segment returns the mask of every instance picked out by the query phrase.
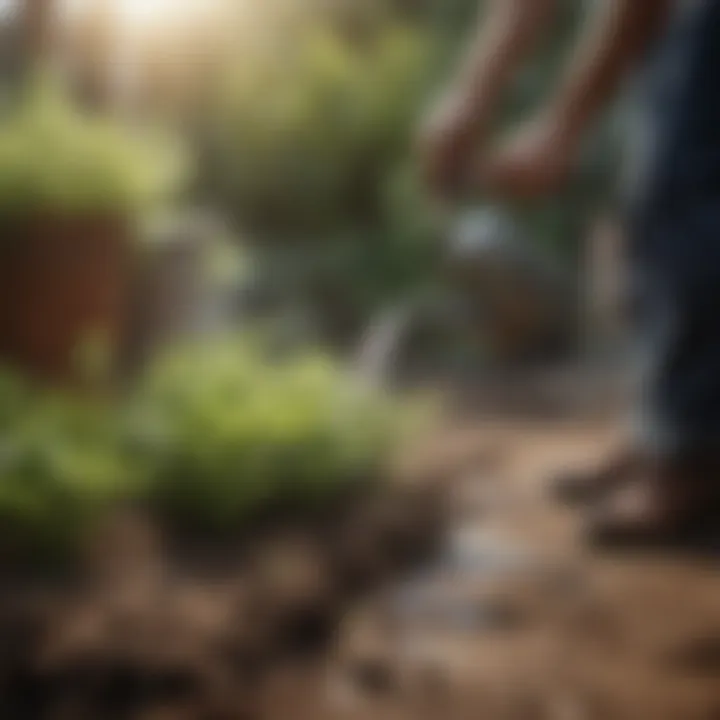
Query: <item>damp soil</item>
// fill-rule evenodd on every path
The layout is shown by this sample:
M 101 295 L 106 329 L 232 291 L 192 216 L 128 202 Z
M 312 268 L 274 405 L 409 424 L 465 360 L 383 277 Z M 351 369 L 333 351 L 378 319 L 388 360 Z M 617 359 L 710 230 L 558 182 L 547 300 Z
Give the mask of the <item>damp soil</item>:
M 16 719 L 315 720 L 718 720 L 720 716 L 720 551 L 706 548 L 702 554 L 664 552 L 606 556 L 582 545 L 583 512 L 561 507 L 547 491 L 547 479 L 560 471 L 595 462 L 614 446 L 621 425 L 603 416 L 473 418 L 464 414 L 414 453 L 414 460 L 434 482 L 412 482 L 345 500 L 322 517 L 277 516 L 233 541 L 202 539 L 178 528 L 168 529 L 134 513 L 117 519 L 94 541 L 82 573 L 71 580 L 6 580 L 0 599 L 0 718 Z
M 63 577 L 5 575 L 0 606 L 0 717 L 12 720 L 90 720 L 151 717 L 207 719 L 259 717 L 259 706 L 267 679 L 290 661 L 311 662 L 331 645 L 346 609 L 387 580 L 432 556 L 443 532 L 443 504 L 436 485 L 394 485 L 358 493 L 322 513 L 293 513 L 287 509 L 267 517 L 237 538 L 209 538 L 183 528 L 171 527 L 136 511 L 126 511 L 109 521 L 93 539 L 81 568 Z

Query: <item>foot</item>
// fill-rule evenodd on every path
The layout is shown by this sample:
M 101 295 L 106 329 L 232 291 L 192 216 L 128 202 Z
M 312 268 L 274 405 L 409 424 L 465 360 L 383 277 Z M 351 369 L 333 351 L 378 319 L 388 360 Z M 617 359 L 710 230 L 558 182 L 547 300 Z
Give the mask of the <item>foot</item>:
M 570 505 L 582 505 L 596 502 L 629 480 L 641 462 L 640 454 L 632 448 L 626 448 L 613 455 L 600 466 L 591 470 L 572 472 L 557 476 L 551 480 L 551 491 L 553 496 L 562 503 Z
M 636 548 L 666 546 L 679 547 L 695 540 L 717 520 L 720 507 L 720 458 L 711 460 L 686 462 L 666 461 L 648 462 L 635 470 L 633 478 L 595 507 L 587 524 L 586 535 L 590 545 L 601 548 Z

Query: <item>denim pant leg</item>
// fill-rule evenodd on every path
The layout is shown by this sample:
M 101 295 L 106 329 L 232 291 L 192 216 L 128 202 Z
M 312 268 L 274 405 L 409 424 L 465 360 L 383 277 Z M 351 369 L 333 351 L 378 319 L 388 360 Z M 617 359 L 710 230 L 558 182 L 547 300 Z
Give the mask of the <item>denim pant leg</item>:
M 682 453 L 720 445 L 720 0 L 694 0 L 680 16 L 662 45 L 649 73 L 645 109 L 649 149 L 630 210 L 629 227 L 635 283 L 638 337 L 642 351 L 642 375 L 637 426 L 641 441 L 657 452 Z
M 697 241 L 703 231 L 693 229 L 693 223 L 683 223 L 687 228 L 687 235 L 658 227 L 656 237 L 668 232 L 673 234 L 673 253 L 678 263 L 672 271 L 663 273 L 641 272 L 637 279 L 640 377 L 636 427 L 640 441 L 654 453 L 678 454 L 720 448 L 720 257 L 717 252 L 708 252 L 704 242 Z M 720 241 L 720 212 L 707 232 Z

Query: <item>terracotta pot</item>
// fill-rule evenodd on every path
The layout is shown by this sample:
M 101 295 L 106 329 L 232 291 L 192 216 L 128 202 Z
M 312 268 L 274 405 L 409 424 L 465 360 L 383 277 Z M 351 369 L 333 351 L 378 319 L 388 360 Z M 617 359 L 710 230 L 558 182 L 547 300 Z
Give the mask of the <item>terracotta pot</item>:
M 78 355 L 86 342 L 100 342 L 111 359 L 123 335 L 128 294 L 132 247 L 127 225 L 121 218 L 101 217 L 35 216 L 0 224 L 0 361 L 13 363 L 39 379 L 62 382 L 77 382 L 88 369 L 82 367 Z

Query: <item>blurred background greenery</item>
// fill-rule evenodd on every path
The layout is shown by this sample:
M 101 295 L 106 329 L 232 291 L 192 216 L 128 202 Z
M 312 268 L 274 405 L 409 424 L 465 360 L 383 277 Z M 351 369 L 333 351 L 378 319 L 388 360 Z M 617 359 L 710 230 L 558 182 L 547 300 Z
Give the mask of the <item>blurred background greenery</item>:
M 414 166 L 413 133 L 421 112 L 450 71 L 483 9 L 479 0 L 269 0 L 260 5 L 242 0 L 170 3 L 111 0 L 90 3 L 79 0 L 28 0 L 26 6 L 36 8 L 29 41 L 8 43 L 2 64 L 8 85 L 23 86 L 23 55 L 45 56 L 45 64 L 63 78 L 65 91 L 86 111 L 98 110 L 124 124 L 154 124 L 182 139 L 192 159 L 192 182 L 185 185 L 182 201 L 212 208 L 228 220 L 257 272 L 255 280 L 278 286 L 293 305 L 301 296 L 337 335 L 354 337 L 379 308 L 418 287 L 438 283 L 438 219 L 418 182 Z M 88 127 L 76 128 L 75 139 L 60 115 L 39 120 L 36 112 L 1 138 L 0 201 L 23 204 L 54 182 L 66 195 L 115 196 L 118 203 L 127 202 L 134 171 L 136 200 L 144 169 L 157 167 L 159 158 L 130 152 L 118 139 L 94 142 Z M 614 126 L 609 120 L 588 149 L 588 159 L 568 193 L 541 207 L 514 207 L 535 240 L 570 263 L 576 261 L 580 238 L 591 215 L 601 204 L 616 161 Z M 503 115 L 500 131 L 532 108 L 555 81 L 560 62 L 564 59 L 583 4 L 567 2 L 556 34 L 518 80 Z M 74 189 L 50 161 L 66 167 L 62 153 L 47 152 L 47 144 L 66 149 L 77 172 L 72 177 L 87 187 Z M 6 8 L 4 34 L 13 37 L 12 13 Z M 48 177 L 30 177 L 16 166 L 35 169 Z M 53 25 L 52 10 L 66 18 L 64 24 Z
M 189 278 L 183 238 L 201 234 L 215 260 L 204 265 L 229 294 L 230 313 L 220 327 L 234 338 L 257 309 L 264 321 L 291 317 L 303 344 L 318 343 L 337 349 L 354 348 L 378 314 L 407 297 L 452 291 L 442 263 L 443 221 L 419 182 L 413 145 L 416 123 L 468 41 L 483 5 L 475 0 L 0 0 L 0 254 L 0 284 L 13 289 L 0 314 L 0 356 L 16 369 L 0 378 L 0 512 L 10 528 L 46 528 L 53 546 L 110 498 L 140 495 L 211 524 L 226 526 L 256 508 L 259 501 L 298 485 L 313 495 L 317 489 L 374 474 L 386 459 L 396 415 L 380 396 L 347 399 L 349 381 L 331 359 L 299 360 L 291 368 L 268 369 L 267 361 L 234 339 L 218 346 L 196 339 L 214 351 L 184 350 L 125 393 L 122 401 L 63 399 L 26 387 L 25 375 L 44 376 L 63 343 L 46 348 L 37 372 L 37 338 L 63 328 L 74 346 L 85 340 L 83 308 L 99 309 L 90 326 L 117 323 L 119 305 L 135 307 L 134 323 L 157 317 L 158 327 L 128 333 L 135 339 L 162 334 L 160 324 L 186 311 Z M 607 198 L 617 159 L 614 117 L 609 115 L 587 149 L 587 159 L 568 191 L 545 205 L 511 208 L 529 236 L 580 280 L 582 236 Z M 498 127 L 499 133 L 531 109 L 551 86 L 578 21 L 582 4 L 567 0 L 557 32 L 515 84 Z M 143 452 L 127 453 L 127 417 L 137 418 L 142 406 Z M 200 230 L 182 223 L 189 210 L 199 208 L 216 220 Z M 85 355 L 84 373 L 103 378 L 102 359 Z M 179 218 L 157 244 L 156 218 Z M 109 236 L 123 238 L 120 250 L 91 252 L 88 248 L 104 248 Z M 24 343 L 33 351 L 33 363 L 14 351 Z M 473 348 L 476 337 L 452 340 Z

